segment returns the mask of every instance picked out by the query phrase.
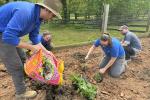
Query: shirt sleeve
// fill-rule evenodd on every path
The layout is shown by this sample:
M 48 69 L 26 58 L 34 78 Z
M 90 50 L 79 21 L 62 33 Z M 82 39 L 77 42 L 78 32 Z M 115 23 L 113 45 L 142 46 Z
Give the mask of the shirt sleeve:
M 28 21 L 27 22 L 28 18 L 26 15 L 28 15 L 21 12 L 23 11 L 18 11 L 20 10 L 16 11 L 11 19 L 7 25 L 7 27 L 6 27 L 4 32 L 3 33 L 2 38 L 3 42 L 11 45 L 17 46 L 18 45 L 20 41 L 19 37 L 22 32 L 22 31 L 24 27 L 24 25 L 26 25 Z
M 117 44 L 113 44 L 112 48 L 111 49 L 111 57 L 118 57 L 119 53 L 119 45 Z
M 41 42 L 42 41 L 38 38 L 40 37 L 39 31 L 39 27 L 35 28 L 32 32 L 29 33 L 29 38 L 32 42 L 33 45 L 35 45 Z
M 51 51 L 53 47 L 52 47 L 50 43 L 48 43 L 44 46 L 47 50 Z
M 95 48 L 96 47 L 100 46 L 100 39 L 97 39 L 94 43 Z
M 132 36 L 127 34 L 125 38 L 124 42 L 129 45 L 132 38 Z

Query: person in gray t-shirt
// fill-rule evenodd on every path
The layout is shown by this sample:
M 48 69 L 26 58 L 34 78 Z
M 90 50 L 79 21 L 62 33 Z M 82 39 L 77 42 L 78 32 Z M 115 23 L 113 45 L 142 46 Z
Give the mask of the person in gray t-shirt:
M 124 47 L 126 55 L 126 60 L 130 60 L 131 56 L 136 56 L 134 55 L 142 49 L 140 40 L 139 39 L 136 35 L 137 34 L 133 34 L 135 33 L 129 31 L 128 27 L 125 25 L 124 25 L 119 28 L 119 29 L 122 35 L 124 35 L 124 38 L 121 42 Z

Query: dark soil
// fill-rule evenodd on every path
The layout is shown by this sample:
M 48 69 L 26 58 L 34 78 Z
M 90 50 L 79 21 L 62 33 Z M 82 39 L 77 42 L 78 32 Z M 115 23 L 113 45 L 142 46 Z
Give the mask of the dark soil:
M 33 100 L 85 100 L 85 98 L 83 97 L 75 91 L 69 78 L 71 74 L 75 73 L 80 74 L 90 82 L 96 85 L 97 89 L 97 95 L 95 99 L 96 100 L 150 100 L 150 38 L 143 38 L 142 41 L 143 49 L 141 53 L 129 63 L 125 73 L 119 78 L 113 78 L 106 74 L 104 76 L 103 82 L 99 83 L 96 82 L 93 77 L 98 71 L 98 66 L 100 62 L 103 57 L 102 51 L 98 48 L 96 49 L 90 57 L 89 60 L 85 61 L 84 58 L 86 54 L 91 46 L 86 46 L 67 49 L 59 50 L 55 51 L 54 53 L 59 59 L 63 59 L 65 62 L 64 78 L 64 82 L 63 86 L 59 87 L 55 87 L 48 85 L 46 85 L 31 81 L 29 81 L 29 79 L 26 80 L 27 86 L 37 91 L 39 95 Z M 14 98 L 15 90 L 14 92 L 14 87 L 12 82 L 11 77 L 7 72 L 4 66 L 1 63 L 0 68 L 0 100 L 13 100 Z

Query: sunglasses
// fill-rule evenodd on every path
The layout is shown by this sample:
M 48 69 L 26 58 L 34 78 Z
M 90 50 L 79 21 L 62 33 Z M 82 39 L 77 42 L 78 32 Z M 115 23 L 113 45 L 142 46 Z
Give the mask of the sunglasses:
M 107 41 L 110 37 L 109 35 L 105 34 L 104 33 L 101 37 L 102 42 L 103 41 Z

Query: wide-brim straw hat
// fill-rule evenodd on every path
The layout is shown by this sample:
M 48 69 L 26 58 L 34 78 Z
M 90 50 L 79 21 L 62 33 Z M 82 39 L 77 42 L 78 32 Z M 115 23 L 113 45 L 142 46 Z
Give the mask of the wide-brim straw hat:
M 62 8 L 62 4 L 60 0 L 43 0 L 43 2 L 34 3 L 45 8 L 52 12 L 54 14 L 60 19 L 62 19 L 61 14 L 60 16 L 60 12 Z

